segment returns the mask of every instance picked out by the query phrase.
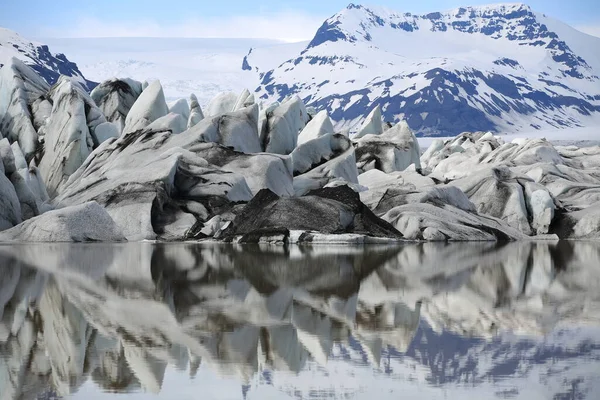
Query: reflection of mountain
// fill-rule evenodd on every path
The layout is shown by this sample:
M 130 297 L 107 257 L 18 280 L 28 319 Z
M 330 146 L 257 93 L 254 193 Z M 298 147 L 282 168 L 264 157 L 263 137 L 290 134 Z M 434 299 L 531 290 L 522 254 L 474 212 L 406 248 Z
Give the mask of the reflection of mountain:
M 540 383 L 553 377 L 544 387 L 550 397 L 576 393 L 583 398 L 597 385 L 589 368 L 600 365 L 600 340 L 597 329 L 590 334 L 569 328 L 569 338 L 555 329 L 567 323 L 600 325 L 600 283 L 599 246 L 586 243 L 525 243 L 504 245 L 486 244 L 433 244 L 396 247 L 244 247 L 188 244 L 72 245 L 47 245 L 0 247 L 0 384 L 0 399 L 32 398 L 42 393 L 68 395 L 89 380 L 106 392 L 161 391 L 168 364 L 193 376 L 202 364 L 225 376 L 234 375 L 252 392 L 259 384 L 269 384 L 296 397 L 332 397 L 357 394 L 361 390 L 331 386 L 335 378 L 367 370 L 408 386 L 415 379 L 433 387 L 453 387 L 462 385 L 497 390 L 491 383 L 500 381 L 502 395 L 525 395 L 519 382 L 535 377 Z M 503 331 L 516 331 L 536 335 L 554 331 L 544 339 L 513 336 Z M 290 380 L 289 373 L 302 377 L 311 372 L 311 380 Z

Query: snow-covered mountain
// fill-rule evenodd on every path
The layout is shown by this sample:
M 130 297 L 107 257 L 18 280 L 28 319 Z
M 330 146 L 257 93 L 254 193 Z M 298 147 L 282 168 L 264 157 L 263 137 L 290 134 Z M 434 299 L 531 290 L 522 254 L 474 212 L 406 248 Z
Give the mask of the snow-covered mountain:
M 28 40 L 13 31 L 0 27 L 0 68 L 14 57 L 29 65 L 42 77 L 50 84 L 55 84 L 61 74 L 71 77 L 91 90 L 96 84 L 86 79 L 75 63 L 70 61 L 64 54 L 52 52 L 48 45 Z
M 320 109 L 328 109 L 339 127 L 355 127 L 366 111 L 380 105 L 385 120 L 397 122 L 405 118 L 412 129 L 423 135 L 453 135 L 465 131 L 491 130 L 496 131 L 528 131 L 541 129 L 586 126 L 600 121 L 600 39 L 580 32 L 560 22 L 541 14 L 522 4 L 509 4 L 474 7 L 463 7 L 449 11 L 418 15 L 350 4 L 347 8 L 325 21 L 312 40 L 300 48 L 292 55 L 280 48 L 276 52 L 269 48 L 253 49 L 243 61 L 243 68 L 256 72 L 261 80 L 256 92 L 265 101 L 280 100 L 297 93 L 306 103 Z M 265 68 L 264 62 L 274 53 L 290 56 L 276 68 Z

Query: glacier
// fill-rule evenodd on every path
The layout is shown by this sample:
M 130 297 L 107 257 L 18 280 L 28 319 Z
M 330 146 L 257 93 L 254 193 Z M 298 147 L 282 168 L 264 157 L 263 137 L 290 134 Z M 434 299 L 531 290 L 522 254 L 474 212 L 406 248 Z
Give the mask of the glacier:
M 224 92 L 240 93 L 247 88 L 253 91 L 257 83 L 252 74 L 241 69 L 242 60 L 250 48 L 261 48 L 267 46 L 286 46 L 281 41 L 269 39 L 184 38 L 159 38 L 129 37 L 127 38 L 43 38 L 44 42 L 50 47 L 68 55 L 75 60 L 87 78 L 97 82 L 103 82 L 115 78 L 131 78 L 141 82 L 151 79 L 160 80 L 168 102 L 173 102 L 195 93 L 200 104 L 205 110 L 209 102 L 218 94 Z M 289 52 L 270 55 L 263 65 L 271 68 Z
M 90 95 L 78 81 L 62 75 L 51 88 L 30 67 L 15 59 L 0 70 L 0 85 L 27 113 L 8 107 L 0 108 L 12 134 L 0 140 L 2 164 L 2 211 L 0 240 L 12 241 L 169 240 L 217 240 L 230 242 L 285 243 L 358 243 L 396 241 L 497 241 L 600 238 L 600 191 L 596 169 L 600 164 L 600 146 L 559 145 L 543 138 L 505 140 L 492 132 L 466 132 L 451 138 L 434 140 L 424 152 L 408 122 L 386 123 L 378 105 L 368 112 L 357 136 L 333 124 L 327 110 L 316 112 L 295 95 L 275 103 L 258 102 L 248 90 L 218 94 L 204 111 L 194 95 L 168 105 L 160 80 L 143 83 L 127 78 L 111 79 L 98 85 Z M 106 213 L 105 234 L 92 235 L 81 226 L 99 214 L 98 207 Z M 32 97 L 48 103 L 49 107 L 30 102 Z

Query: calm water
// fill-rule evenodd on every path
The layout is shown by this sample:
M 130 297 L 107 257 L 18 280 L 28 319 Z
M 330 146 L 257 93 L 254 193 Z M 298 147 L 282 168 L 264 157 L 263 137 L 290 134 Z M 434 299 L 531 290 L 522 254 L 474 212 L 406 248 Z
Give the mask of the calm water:
M 562 242 L 558 243 L 472 244 L 434 244 L 394 246 L 247 247 L 203 244 L 41 245 L 0 246 L 0 399 L 153 399 L 466 399 L 600 399 L 600 243 Z

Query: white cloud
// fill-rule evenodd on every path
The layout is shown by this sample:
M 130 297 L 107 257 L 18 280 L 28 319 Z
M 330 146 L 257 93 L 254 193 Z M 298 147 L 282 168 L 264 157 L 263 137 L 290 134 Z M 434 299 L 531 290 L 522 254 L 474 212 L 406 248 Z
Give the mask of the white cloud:
M 600 22 L 599 24 L 593 25 L 584 25 L 576 26 L 577 29 L 581 31 L 590 35 L 595 36 L 600 38 Z
M 94 37 L 185 37 L 208 38 L 262 38 L 277 39 L 287 41 L 298 41 L 311 39 L 326 17 L 312 15 L 299 11 L 285 11 L 276 13 L 268 13 L 256 15 L 217 17 L 191 17 L 176 23 L 164 23 L 152 20 L 142 20 L 122 22 L 105 21 L 96 18 L 86 17 L 79 19 L 72 25 L 63 29 L 55 29 L 49 30 L 38 36 L 71 38 Z

